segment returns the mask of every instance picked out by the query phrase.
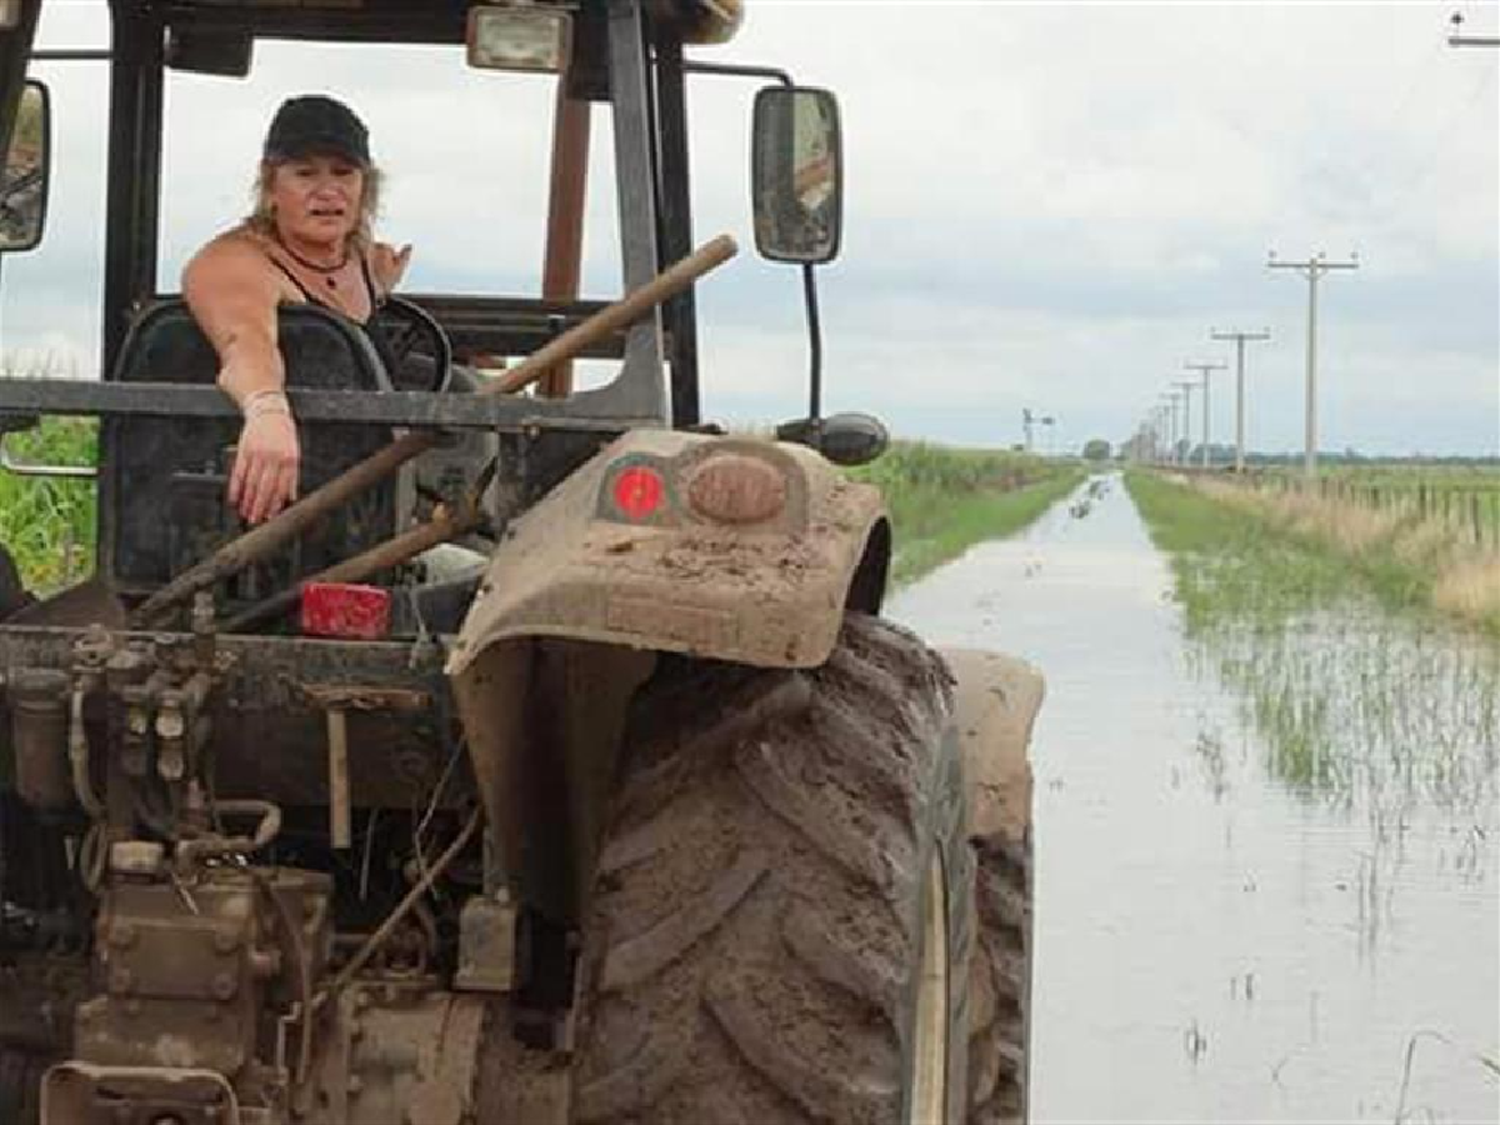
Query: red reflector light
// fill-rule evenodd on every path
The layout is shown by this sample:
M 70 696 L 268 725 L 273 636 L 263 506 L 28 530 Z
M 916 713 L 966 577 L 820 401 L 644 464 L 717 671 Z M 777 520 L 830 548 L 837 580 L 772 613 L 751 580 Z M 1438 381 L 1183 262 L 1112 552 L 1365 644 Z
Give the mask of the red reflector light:
M 616 507 L 630 520 L 642 520 L 654 513 L 661 505 L 665 491 L 664 478 L 655 470 L 646 466 L 636 465 L 625 468 L 616 476 L 613 486 L 613 497 Z
M 382 588 L 355 584 L 314 582 L 303 585 L 301 601 L 301 629 L 305 635 L 352 639 L 379 639 L 388 633 L 391 595 L 389 591 Z

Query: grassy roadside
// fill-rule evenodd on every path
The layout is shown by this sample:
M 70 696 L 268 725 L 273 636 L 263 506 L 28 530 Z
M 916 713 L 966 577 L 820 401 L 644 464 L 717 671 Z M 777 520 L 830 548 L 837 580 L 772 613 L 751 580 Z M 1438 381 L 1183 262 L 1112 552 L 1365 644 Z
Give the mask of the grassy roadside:
M 981 541 L 1009 535 L 1027 526 L 1076 486 L 1086 474 L 1082 466 L 1049 462 L 1022 454 L 945 448 L 918 443 L 899 443 L 875 463 L 850 473 L 853 477 L 882 488 L 891 515 L 895 553 L 890 578 L 895 588 L 909 583 Z
M 1211 614 L 1251 611 L 1272 613 L 1319 606 L 1363 592 L 1391 611 L 1421 613 L 1440 612 L 1500 637 L 1500 561 L 1455 545 L 1440 527 L 1296 493 L 1262 492 L 1223 482 L 1182 483 L 1145 470 L 1128 473 L 1126 482 L 1158 546 L 1170 554 L 1190 626 L 1202 624 Z
M 1278 617 L 1334 599 L 1348 591 L 1347 568 L 1329 553 L 1312 551 L 1285 537 L 1267 535 L 1264 525 L 1188 486 L 1147 471 L 1128 471 L 1124 480 L 1155 545 L 1167 554 L 1176 579 L 1177 597 L 1183 606 L 1190 631 L 1199 630 L 1217 618 L 1264 614 Z

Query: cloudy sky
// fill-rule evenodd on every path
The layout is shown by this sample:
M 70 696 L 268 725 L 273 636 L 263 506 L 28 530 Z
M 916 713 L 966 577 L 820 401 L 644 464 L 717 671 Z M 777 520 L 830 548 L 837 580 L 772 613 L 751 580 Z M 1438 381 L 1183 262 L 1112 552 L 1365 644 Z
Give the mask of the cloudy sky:
M 1463 10 L 1471 34 L 1500 35 L 1496 3 L 1043 3 L 840 0 L 752 0 L 740 38 L 703 58 L 779 65 L 841 97 L 847 160 L 846 232 L 840 261 L 820 271 L 829 406 L 873 410 L 904 435 L 979 446 L 1018 442 L 1023 407 L 1057 416 L 1059 443 L 1126 436 L 1190 362 L 1233 362 L 1232 345 L 1209 340 L 1211 329 L 1269 329 L 1274 339 L 1249 350 L 1250 445 L 1261 450 L 1301 449 L 1307 282 L 1265 261 L 1358 255 L 1360 269 L 1328 274 L 1319 292 L 1321 446 L 1375 453 L 1500 453 L 1500 49 L 1448 47 L 1448 15 Z M 330 57 L 303 46 L 261 44 L 248 82 L 174 75 L 169 91 L 164 286 L 194 246 L 242 213 L 264 125 L 282 96 L 317 89 L 348 98 L 367 120 L 391 184 L 383 234 L 417 246 L 409 289 L 529 293 L 539 286 L 546 179 L 549 79 L 466 72 L 456 51 L 343 48 Z M 691 89 L 698 236 L 733 232 L 747 251 L 700 287 L 707 414 L 733 422 L 793 417 L 804 404 L 807 358 L 797 272 L 754 259 L 747 198 L 750 83 L 696 76 Z M 29 363 L 41 354 L 88 375 L 97 337 L 105 77 L 99 65 L 53 64 L 33 68 L 53 87 L 58 148 L 51 231 L 38 253 L 5 259 L 0 349 Z M 596 130 L 587 294 L 606 298 L 619 290 L 606 116 Z M 44 46 L 102 44 L 103 0 L 53 0 Z M 1215 377 L 1212 426 L 1219 441 L 1232 433 L 1232 372 Z

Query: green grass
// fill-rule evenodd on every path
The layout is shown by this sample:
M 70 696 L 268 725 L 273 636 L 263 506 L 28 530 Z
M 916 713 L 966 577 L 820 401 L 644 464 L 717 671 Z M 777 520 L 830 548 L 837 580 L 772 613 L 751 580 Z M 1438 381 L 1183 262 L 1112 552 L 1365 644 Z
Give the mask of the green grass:
M 956 449 L 921 443 L 898 443 L 878 461 L 851 473 L 854 478 L 879 486 L 885 496 L 893 528 L 894 555 L 891 578 L 894 586 L 907 584 L 983 540 L 1009 535 L 1031 523 L 1081 481 L 1086 471 L 1079 465 L 1050 462 L 1032 456 L 995 451 Z
M 1246 723 L 1262 735 L 1269 750 L 1267 766 L 1273 777 L 1309 799 L 1365 808 L 1377 842 L 1396 840 L 1407 810 L 1418 800 L 1466 812 L 1494 802 L 1496 734 L 1500 729 L 1500 665 L 1496 649 L 1480 637 L 1432 629 L 1432 606 L 1411 598 L 1408 586 L 1379 581 L 1332 545 L 1282 528 L 1250 511 L 1149 471 L 1132 471 L 1125 481 L 1155 543 L 1170 559 L 1192 659 L 1213 670 L 1237 692 Z
M 93 481 L 85 479 L 26 478 L 0 471 L 0 542 L 11 552 L 28 587 L 41 593 L 59 589 L 69 577 L 78 578 L 92 567 L 95 536 L 95 494 Z M 97 461 L 97 424 L 91 420 L 48 417 L 34 430 L 6 436 L 6 449 L 16 461 L 41 464 L 91 465 Z M 71 563 L 66 556 L 69 545 L 74 553 Z
M 1176 582 L 1177 597 L 1184 606 L 1189 630 L 1199 630 L 1222 616 L 1267 615 L 1280 619 L 1307 608 L 1337 601 L 1349 593 L 1348 566 L 1332 552 L 1271 531 L 1262 521 L 1230 508 L 1194 490 L 1150 472 L 1127 472 L 1125 482 L 1157 547 L 1169 555 Z

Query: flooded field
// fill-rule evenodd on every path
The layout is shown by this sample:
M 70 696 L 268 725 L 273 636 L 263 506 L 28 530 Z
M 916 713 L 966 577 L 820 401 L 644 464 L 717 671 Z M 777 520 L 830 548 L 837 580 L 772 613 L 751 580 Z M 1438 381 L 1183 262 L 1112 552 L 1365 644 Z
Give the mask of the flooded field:
M 1032 1079 L 1034 1121 L 1500 1121 L 1500 818 L 1496 768 L 1500 749 L 1500 660 L 1495 646 L 1379 612 L 1359 600 L 1274 618 L 1231 617 L 1189 629 L 1172 595 L 1173 575 L 1117 477 L 1086 504 L 1062 503 L 1020 538 L 985 544 L 893 599 L 888 612 L 938 644 L 1006 649 L 1040 666 L 1049 691 L 1035 737 L 1037 902 Z

